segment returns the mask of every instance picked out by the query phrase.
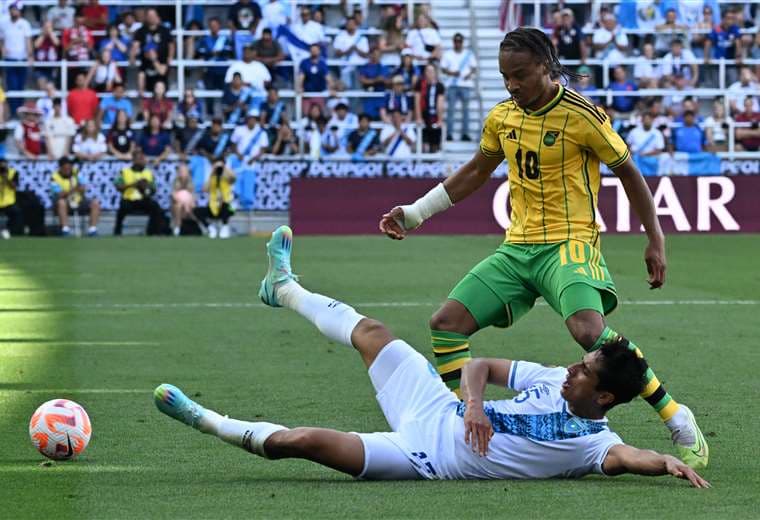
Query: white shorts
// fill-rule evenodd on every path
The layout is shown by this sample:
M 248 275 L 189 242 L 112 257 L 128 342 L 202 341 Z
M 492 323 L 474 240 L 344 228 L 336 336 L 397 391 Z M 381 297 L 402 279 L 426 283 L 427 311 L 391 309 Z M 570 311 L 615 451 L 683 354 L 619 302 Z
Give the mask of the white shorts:
M 448 428 L 441 427 L 447 417 L 451 416 L 459 402 L 455 394 L 447 388 L 434 368 L 427 360 L 404 341 L 394 340 L 383 349 L 368 371 L 377 392 L 377 400 L 393 432 L 389 433 L 359 434 L 365 446 L 365 468 L 361 478 L 382 479 L 441 478 L 436 470 L 434 453 L 448 440 L 447 434 Z M 412 477 L 411 470 L 418 474 Z

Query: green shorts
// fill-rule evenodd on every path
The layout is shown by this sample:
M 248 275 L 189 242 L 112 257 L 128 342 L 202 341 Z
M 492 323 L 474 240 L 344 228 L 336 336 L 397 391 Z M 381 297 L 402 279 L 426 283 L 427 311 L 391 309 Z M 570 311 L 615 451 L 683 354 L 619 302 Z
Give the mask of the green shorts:
M 549 244 L 514 244 L 505 242 L 494 253 L 474 267 L 451 291 L 449 298 L 461 302 L 469 311 L 482 329 L 488 326 L 509 327 L 533 307 L 538 297 L 543 297 L 550 306 L 565 319 L 580 310 L 591 309 L 606 315 L 613 311 L 617 305 L 617 297 L 615 287 L 601 252 L 587 243 L 572 239 L 564 242 Z M 584 284 L 569 291 L 565 289 L 575 284 Z M 589 292 L 586 288 L 596 289 Z

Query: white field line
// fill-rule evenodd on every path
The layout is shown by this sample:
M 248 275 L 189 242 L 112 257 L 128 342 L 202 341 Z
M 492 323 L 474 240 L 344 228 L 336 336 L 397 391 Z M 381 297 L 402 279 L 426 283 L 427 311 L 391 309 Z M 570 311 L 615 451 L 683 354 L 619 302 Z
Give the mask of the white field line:
M 152 389 L 83 389 L 41 389 L 31 388 L 27 389 L 23 388 L 5 389 L 0 388 L 0 394 L 13 393 L 55 394 L 54 395 L 64 396 L 67 394 L 143 394 L 148 395 L 152 393 Z
M 23 339 L 15 338 L 6 339 L 0 338 L 0 348 L 4 345 L 49 345 L 72 346 L 158 346 L 159 342 L 120 341 L 72 341 L 38 338 Z
M 98 303 L 51 305 L 26 305 L 11 307 L 0 307 L 0 312 L 33 312 L 56 311 L 65 312 L 77 309 L 169 309 L 174 308 L 181 309 L 204 308 L 263 308 L 267 306 L 261 303 L 243 302 L 166 302 L 164 303 Z M 760 300 L 740 300 L 697 299 L 693 300 L 621 300 L 619 305 L 660 306 L 691 305 L 707 306 L 726 305 L 760 305 Z M 380 308 L 385 307 L 434 307 L 439 306 L 441 302 L 431 302 L 390 301 L 386 302 L 371 302 L 349 303 L 356 307 Z M 549 305 L 543 301 L 536 304 L 540 306 Z

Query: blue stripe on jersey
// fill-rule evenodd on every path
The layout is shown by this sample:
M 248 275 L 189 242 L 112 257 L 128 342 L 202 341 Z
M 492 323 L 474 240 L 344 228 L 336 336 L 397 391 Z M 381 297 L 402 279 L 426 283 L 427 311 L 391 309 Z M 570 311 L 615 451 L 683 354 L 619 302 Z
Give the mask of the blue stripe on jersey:
M 509 379 L 508 387 L 512 389 L 515 389 L 514 384 L 515 377 L 518 361 L 512 361 L 511 372 Z
M 561 412 L 534 415 L 528 414 L 506 414 L 497 412 L 490 406 L 485 406 L 484 411 L 491 423 L 495 433 L 501 433 L 523 437 L 538 441 L 556 441 L 576 438 L 598 433 L 608 429 L 605 422 L 593 421 L 574 416 L 567 411 L 565 405 Z M 466 406 L 464 402 L 460 402 L 456 410 L 457 416 L 464 417 Z

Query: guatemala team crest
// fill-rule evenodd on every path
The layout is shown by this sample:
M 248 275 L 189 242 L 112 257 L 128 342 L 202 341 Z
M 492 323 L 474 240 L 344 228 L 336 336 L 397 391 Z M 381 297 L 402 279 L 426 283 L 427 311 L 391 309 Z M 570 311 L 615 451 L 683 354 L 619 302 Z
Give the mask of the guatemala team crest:
M 543 139 L 543 144 L 546 146 L 552 146 L 556 141 L 560 133 L 560 131 L 547 131 Z
M 572 417 L 566 421 L 563 426 L 563 433 L 570 435 L 581 435 L 585 433 L 586 428 L 585 424 L 581 421 L 574 417 Z

